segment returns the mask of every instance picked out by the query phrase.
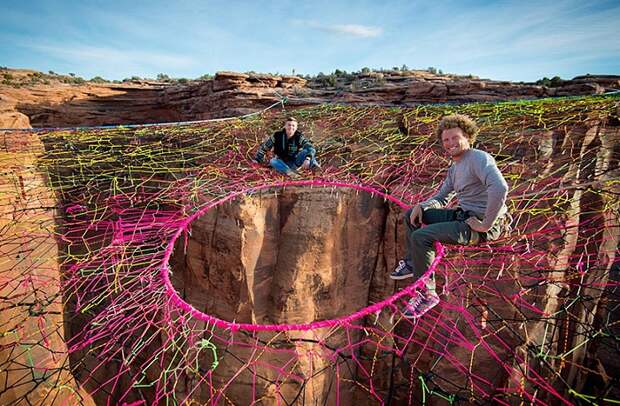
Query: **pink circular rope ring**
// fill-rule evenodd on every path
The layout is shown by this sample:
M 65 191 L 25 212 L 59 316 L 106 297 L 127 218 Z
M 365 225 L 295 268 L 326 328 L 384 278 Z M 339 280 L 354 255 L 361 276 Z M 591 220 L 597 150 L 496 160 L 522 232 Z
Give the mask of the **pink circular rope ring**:
M 165 286 L 167 294 L 172 304 L 188 313 L 193 317 L 220 328 L 227 328 L 233 330 L 242 330 L 255 332 L 260 331 L 302 331 L 335 326 L 348 325 L 355 321 L 371 314 L 376 313 L 405 296 L 410 295 L 423 283 L 421 278 L 384 300 L 371 305 L 341 318 L 331 319 L 302 324 L 259 324 L 230 322 L 205 313 L 198 310 L 181 298 L 172 284 L 170 276 L 169 260 L 172 254 L 176 240 L 187 228 L 191 222 L 203 215 L 209 210 L 217 206 L 230 201 L 242 195 L 276 187 L 297 186 L 322 186 L 350 188 L 378 195 L 404 209 L 409 208 L 406 204 L 394 197 L 379 191 L 369 186 L 342 182 L 315 179 L 313 180 L 295 180 L 279 182 L 249 188 L 229 194 L 223 198 L 205 206 L 183 221 L 166 248 L 164 257 L 160 266 L 160 274 Z M 436 243 L 437 256 L 424 276 L 434 271 L 444 255 L 444 250 L 442 244 Z

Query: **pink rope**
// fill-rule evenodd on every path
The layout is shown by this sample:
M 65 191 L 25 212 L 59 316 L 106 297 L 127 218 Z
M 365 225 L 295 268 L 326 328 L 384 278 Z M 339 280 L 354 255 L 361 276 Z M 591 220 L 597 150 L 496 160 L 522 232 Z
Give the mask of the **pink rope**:
M 213 208 L 232 200 L 242 195 L 276 187 L 297 186 L 321 186 L 350 188 L 378 195 L 404 209 L 410 207 L 396 198 L 366 185 L 354 184 L 336 181 L 314 179 L 312 180 L 295 180 L 280 182 L 253 187 L 229 194 L 223 198 L 205 206 L 181 222 L 180 226 L 166 247 L 164 257 L 160 265 L 160 275 L 164 283 L 167 294 L 172 304 L 186 312 L 192 317 L 218 327 L 233 330 L 242 330 L 254 332 L 259 331 L 304 331 L 335 326 L 348 325 L 362 318 L 380 311 L 405 296 L 411 296 L 414 291 L 422 286 L 424 277 L 435 271 L 439 263 L 445 254 L 444 248 L 440 243 L 436 243 L 437 256 L 425 274 L 412 284 L 386 299 L 343 317 L 335 319 L 331 319 L 302 324 L 263 324 L 237 323 L 226 321 L 200 311 L 185 301 L 179 296 L 170 279 L 169 260 L 173 252 L 175 243 L 178 237 L 189 227 L 192 222 Z

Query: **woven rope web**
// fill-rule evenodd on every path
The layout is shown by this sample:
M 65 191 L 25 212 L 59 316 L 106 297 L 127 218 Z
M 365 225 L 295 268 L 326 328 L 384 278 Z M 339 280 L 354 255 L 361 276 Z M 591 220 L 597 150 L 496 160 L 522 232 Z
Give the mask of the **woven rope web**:
M 0 399 L 13 399 L 16 404 L 81 404 L 92 398 L 98 404 L 152 405 L 277 404 L 562 404 L 620 402 L 618 382 L 605 360 L 618 359 L 618 281 L 613 262 L 618 249 L 618 97 L 586 97 L 511 103 L 425 106 L 405 109 L 363 108 L 329 105 L 294 111 L 304 131 L 314 142 L 325 171 L 292 181 L 251 162 L 257 144 L 280 125 L 287 112 L 272 112 L 241 120 L 176 126 L 67 130 L 33 133 L 5 133 L 5 150 L 0 156 L 3 174 L 2 224 L 0 282 L 3 315 Z M 227 319 L 211 307 L 225 299 L 226 285 L 207 292 L 203 305 L 191 303 L 170 258 L 185 255 L 197 237 L 193 235 L 196 222 L 249 200 L 268 199 L 288 193 L 323 194 L 335 200 L 365 195 L 386 213 L 379 245 L 376 262 L 367 278 L 366 303 L 343 314 L 329 308 L 316 320 L 295 320 L 282 316 L 248 317 L 246 311 Z M 436 271 L 441 303 L 417 321 L 403 318 L 404 305 L 421 282 L 393 282 L 387 277 L 404 251 L 403 209 L 433 194 L 443 180 L 449 163 L 432 133 L 442 115 L 456 112 L 470 115 L 481 125 L 478 147 L 492 153 L 509 184 L 508 206 L 514 218 L 512 233 L 493 243 L 467 247 L 437 246 L 438 256 L 431 268 Z M 242 272 L 236 282 L 244 286 L 247 277 Z M 344 292 L 340 302 L 346 303 L 353 292 Z M 211 243 L 211 258 L 221 255 Z

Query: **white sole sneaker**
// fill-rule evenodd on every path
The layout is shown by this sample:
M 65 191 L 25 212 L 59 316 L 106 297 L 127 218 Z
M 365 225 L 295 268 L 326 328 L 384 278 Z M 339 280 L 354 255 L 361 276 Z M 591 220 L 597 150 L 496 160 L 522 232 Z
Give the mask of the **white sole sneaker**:
M 394 280 L 401 280 L 409 278 L 414 277 L 414 275 L 413 273 L 409 273 L 409 274 L 395 276 L 395 275 L 390 274 L 390 278 Z

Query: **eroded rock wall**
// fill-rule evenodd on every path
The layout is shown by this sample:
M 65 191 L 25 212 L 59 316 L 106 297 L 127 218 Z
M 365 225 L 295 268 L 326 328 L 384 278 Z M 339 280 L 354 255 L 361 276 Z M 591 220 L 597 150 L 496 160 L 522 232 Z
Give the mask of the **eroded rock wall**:
M 440 75 L 422 71 L 394 72 L 360 74 L 353 79 L 338 78 L 334 87 L 318 81 L 309 82 L 297 76 L 219 72 L 212 79 L 179 84 L 146 81 L 117 84 L 95 84 L 71 85 L 60 83 L 12 86 L 0 85 L 0 123 L 24 125 L 24 114 L 34 127 L 59 127 L 174 122 L 238 116 L 255 112 L 281 102 L 293 108 L 298 108 L 327 103 L 373 106 L 411 106 L 426 103 L 448 103 L 491 102 L 561 96 L 592 95 L 620 89 L 620 77 L 612 75 L 584 76 L 563 82 L 560 87 L 546 87 L 533 84 L 483 79 L 474 76 Z M 23 72 L 13 71 L 23 76 Z
M 63 301 L 61 291 L 60 254 L 55 235 L 57 202 L 53 191 L 49 189 L 46 175 L 37 168 L 37 159 L 45 150 L 36 133 L 0 133 L 0 254 L 0 398 L 0 405 L 94 405 L 92 399 L 76 382 L 71 372 L 64 334 Z
M 372 282 L 385 238 L 384 231 L 386 218 L 390 209 L 380 196 L 345 188 L 303 187 L 289 187 L 270 191 L 263 191 L 214 208 L 192 223 L 188 240 L 181 238 L 177 243 L 171 264 L 175 286 L 185 300 L 204 312 L 229 321 L 262 324 L 300 324 L 343 317 L 367 306 Z M 324 331 L 292 332 L 283 333 L 285 337 L 297 343 L 294 349 L 300 361 L 295 371 L 308 379 L 316 371 L 329 367 L 329 360 L 312 354 L 321 348 L 312 342 L 330 329 Z M 321 404 L 334 401 L 335 393 L 329 375 L 318 376 L 303 390 L 305 402 Z M 215 376 L 225 382 L 237 372 L 238 364 L 234 359 L 227 359 L 215 369 Z M 327 336 L 331 348 L 345 347 L 348 340 L 356 342 L 358 332 L 354 332 L 355 338 L 340 334 Z M 229 396 L 239 405 L 250 401 L 251 391 L 232 391 Z M 281 390 L 284 398 L 293 399 L 300 390 L 299 386 L 289 382 Z M 252 374 L 247 374 L 235 380 L 240 386 L 251 385 Z M 260 362 L 277 365 L 275 355 L 264 357 Z M 257 396 L 269 395 L 270 386 L 266 384 Z M 269 375 L 269 368 L 264 368 L 260 373 Z M 384 271 L 380 279 L 387 279 Z
M 482 133 L 481 140 L 492 153 L 505 157 L 499 163 L 513 184 L 526 189 L 513 190 L 516 230 L 508 239 L 479 252 L 455 249 L 449 250 L 450 271 L 439 275 L 440 290 L 447 286 L 441 305 L 434 310 L 436 319 L 451 326 L 465 337 L 461 342 L 435 335 L 434 325 L 415 332 L 413 345 L 401 349 L 386 335 L 384 344 L 397 350 L 379 352 L 371 345 L 359 349 L 364 369 L 372 371 L 376 392 L 395 402 L 406 402 L 417 381 L 441 376 L 443 389 L 467 399 L 473 375 L 484 377 L 489 383 L 483 388 L 492 396 L 497 388 L 518 391 L 524 370 L 542 368 L 549 373 L 543 377 L 567 392 L 565 381 L 578 391 L 592 381 L 590 368 L 613 370 L 613 366 L 596 358 L 596 347 L 583 331 L 607 316 L 600 292 L 585 285 L 603 284 L 616 254 L 619 227 L 614 212 L 608 210 L 619 190 L 612 181 L 618 177 L 618 122 L 585 119 L 548 130 L 511 133 L 503 146 L 493 132 Z M 402 224 L 399 211 L 386 207 L 382 201 L 345 191 L 288 189 L 280 195 L 255 195 L 211 211 L 193 225 L 186 250 L 178 245 L 174 273 L 179 293 L 201 310 L 228 320 L 268 323 L 300 323 L 342 315 L 389 296 L 399 287 L 386 277 L 403 251 Z M 307 402 L 334 402 L 334 390 L 326 376 L 319 375 L 306 386 L 294 379 L 274 383 L 278 376 L 268 365 L 244 365 L 227 356 L 213 372 L 219 389 L 237 377 L 224 392 L 238 404 L 250 404 L 252 394 L 259 394 L 265 404 L 281 402 L 281 394 L 292 400 L 301 392 Z M 141 145 L 138 138 L 125 137 L 106 152 L 98 137 L 86 137 L 65 151 L 68 166 L 60 169 L 78 177 L 80 171 L 105 156 L 101 171 L 113 169 L 115 177 L 122 178 L 126 165 L 136 165 L 121 152 L 154 151 L 148 157 L 159 157 L 164 149 L 175 160 L 181 140 L 186 151 L 202 142 L 205 133 L 146 140 L 153 145 Z M 36 175 L 18 176 L 32 172 L 32 160 L 19 165 L 21 138 L 10 139 L 5 160 L 15 167 L 6 179 L 8 215 L 24 221 L 29 236 L 39 237 L 30 224 L 42 209 L 43 224 L 52 222 L 44 193 L 30 192 L 48 182 Z M 372 142 L 382 143 L 381 135 L 402 136 L 388 131 L 405 124 L 404 134 L 420 134 L 420 122 L 403 120 L 402 114 L 383 113 L 382 129 L 364 138 L 354 138 L 372 124 L 371 120 L 347 122 L 352 129 L 335 128 L 341 121 L 328 116 L 322 124 L 326 133 L 342 133 L 353 159 L 369 151 L 365 162 L 385 156 L 367 146 Z M 277 366 L 296 360 L 295 373 L 305 378 L 325 365 L 325 355 L 313 353 L 315 343 L 326 331 L 288 333 L 281 346 L 289 352 L 268 354 Z M 98 363 L 80 363 L 84 376 L 94 377 L 91 390 L 123 369 L 121 362 L 91 371 Z M 198 381 L 176 387 L 180 398 L 188 396 L 204 401 L 213 395 L 211 387 Z M 117 399 L 135 383 L 129 373 L 118 380 L 118 387 L 98 391 L 99 403 Z M 351 379 L 348 393 L 340 393 L 340 402 L 371 402 L 366 392 L 356 389 Z M 526 196 L 546 196 L 547 180 L 559 177 L 563 182 L 552 184 L 561 191 L 559 200 L 530 199 Z M 429 161 L 425 171 L 445 170 L 439 153 L 411 154 Z M 563 359 L 551 357 L 544 363 L 532 356 L 535 346 L 551 354 L 569 354 Z M 323 159 L 333 167 L 340 158 L 326 140 Z M 334 349 L 355 338 L 333 333 L 328 342 Z M 547 320 L 523 305 L 529 303 L 546 314 L 563 313 L 565 318 Z M 394 327 L 394 336 L 406 337 L 412 329 L 405 324 Z M 360 368 L 341 369 L 342 379 L 361 375 Z M 144 358 L 156 353 L 165 337 L 152 343 Z M 156 365 L 144 373 L 154 382 L 160 375 Z M 376 323 L 389 326 L 389 313 L 378 314 Z M 385 143 L 385 147 L 411 148 L 414 143 Z M 260 335 L 238 338 L 239 342 L 273 338 Z M 34 316 L 28 323 L 48 321 L 29 306 Z M 174 167 L 169 178 L 184 177 L 183 168 Z M 583 299 L 583 293 L 591 298 L 565 312 L 568 304 Z M 7 281 L 8 290 L 27 295 L 21 288 Z M 139 168 L 161 168 L 157 162 L 146 161 Z M 261 377 L 256 391 L 250 386 L 258 373 Z M 30 246 L 28 262 L 40 255 Z M 12 264 L 10 269 L 29 270 L 30 266 Z M 209 370 L 211 360 L 205 356 L 202 371 Z M 254 349 L 250 346 L 237 354 L 242 358 Z M 18 230 L 10 232 L 20 241 L 25 234 Z M 76 322 L 71 328 L 76 332 L 85 327 Z M 32 334 L 37 334 L 33 324 L 24 324 Z M 494 250 L 513 246 L 514 252 Z M 84 164 L 71 166 L 78 156 Z M 463 314 L 475 314 L 475 319 L 464 319 Z M 18 217 L 22 207 L 29 217 Z M 432 150 L 428 143 L 418 150 Z M 474 267 L 466 263 L 473 255 Z M 85 231 L 77 227 L 74 236 Z M 58 291 L 44 291 L 54 297 Z M 140 400 L 132 395 L 124 399 Z

